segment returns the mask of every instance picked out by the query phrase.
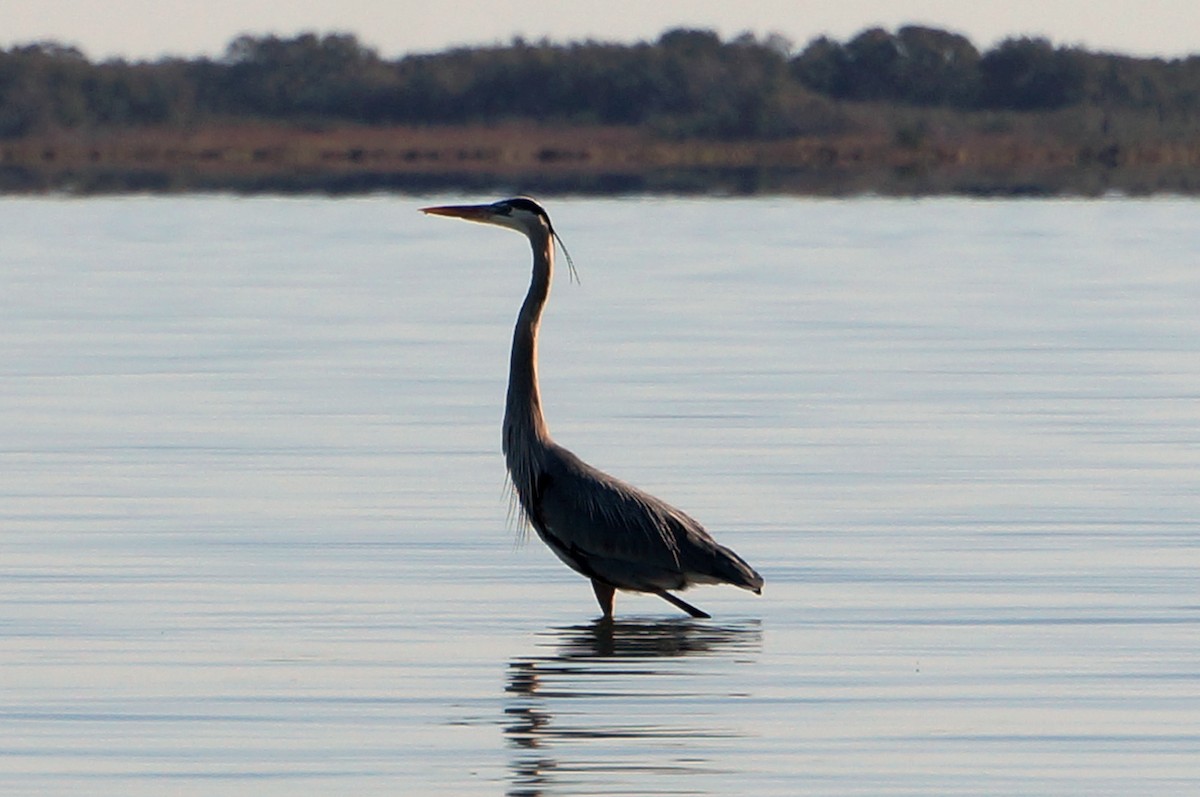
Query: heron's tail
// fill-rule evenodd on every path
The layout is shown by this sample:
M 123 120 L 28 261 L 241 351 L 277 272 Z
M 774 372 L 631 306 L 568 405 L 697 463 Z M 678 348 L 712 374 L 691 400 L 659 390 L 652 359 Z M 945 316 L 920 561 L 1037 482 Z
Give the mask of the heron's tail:
M 731 550 L 722 546 L 718 546 L 719 554 L 715 575 L 725 582 L 761 595 L 764 579 L 739 556 Z

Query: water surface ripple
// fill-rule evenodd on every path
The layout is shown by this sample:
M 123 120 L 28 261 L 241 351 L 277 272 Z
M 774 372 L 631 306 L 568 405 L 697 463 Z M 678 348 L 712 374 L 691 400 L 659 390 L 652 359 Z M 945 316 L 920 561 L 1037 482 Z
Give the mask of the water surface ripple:
M 547 203 L 579 266 L 582 285 L 557 284 L 543 323 L 541 387 L 555 437 L 587 460 L 688 510 L 764 574 L 764 595 L 705 587 L 687 595 L 715 619 L 694 622 L 653 596 L 618 596 L 616 625 L 597 625 L 590 587 L 512 527 L 498 441 L 510 331 L 529 276 L 526 242 L 502 231 L 422 217 L 418 206 L 463 198 L 282 199 L 214 197 L 1 200 L 0 222 L 0 782 L 6 795 L 424 794 L 487 795 L 1194 795 L 1200 786 L 1200 280 L 1194 200 L 1004 201 L 561 199 Z

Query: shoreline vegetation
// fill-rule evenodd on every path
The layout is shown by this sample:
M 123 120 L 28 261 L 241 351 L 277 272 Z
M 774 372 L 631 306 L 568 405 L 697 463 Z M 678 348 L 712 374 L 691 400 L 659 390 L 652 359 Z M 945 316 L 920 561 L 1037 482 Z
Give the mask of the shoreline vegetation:
M 211 191 L 294 193 L 335 193 L 456 191 L 607 194 L 650 193 L 714 194 L 1078 196 L 1200 193 L 1200 57 L 1170 61 L 1091 53 L 1035 39 L 1013 39 L 981 54 L 965 38 L 935 29 L 908 27 L 892 33 L 874 28 L 843 44 L 820 38 L 798 52 L 779 37 L 722 41 L 710 31 L 670 30 L 652 44 L 525 43 L 415 55 L 388 62 L 347 35 L 238 38 L 220 60 L 91 63 L 75 49 L 45 42 L 0 52 L 0 193 L 97 193 Z
M 53 191 L 84 194 L 136 192 L 229 191 L 251 193 L 344 193 L 488 190 L 598 194 L 660 193 L 785 194 L 832 196 L 860 194 L 1010 196 L 1200 193 L 1200 144 L 1079 144 L 1040 141 L 1018 133 L 950 134 L 908 143 L 878 133 L 768 140 L 665 140 L 635 128 L 538 126 L 530 124 L 448 127 L 343 127 L 308 129 L 279 125 L 224 125 L 187 130 L 148 128 L 90 133 L 69 131 L 0 142 L 0 190 L 10 193 Z

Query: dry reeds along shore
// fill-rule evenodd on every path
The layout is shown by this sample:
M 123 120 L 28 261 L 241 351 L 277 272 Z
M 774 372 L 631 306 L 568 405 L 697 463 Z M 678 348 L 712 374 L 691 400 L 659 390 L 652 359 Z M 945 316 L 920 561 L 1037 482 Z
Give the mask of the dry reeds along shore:
M 262 124 L 207 126 L 193 130 L 138 128 L 98 132 L 62 131 L 0 142 L 0 188 L 10 191 L 64 190 L 329 190 L 378 187 L 477 186 L 487 183 L 590 192 L 610 190 L 765 191 L 828 194 L 864 192 L 908 194 L 939 193 L 1099 193 L 1108 191 L 1192 193 L 1200 189 L 1200 143 L 1142 142 L 1132 145 L 1099 139 L 1077 142 L 1048 139 L 1017 127 L 987 131 L 919 121 L 908 127 L 861 132 L 839 136 L 800 136 L 767 140 L 672 139 L 629 127 L 586 127 L 521 124 L 452 127 L 350 126 L 308 127 Z

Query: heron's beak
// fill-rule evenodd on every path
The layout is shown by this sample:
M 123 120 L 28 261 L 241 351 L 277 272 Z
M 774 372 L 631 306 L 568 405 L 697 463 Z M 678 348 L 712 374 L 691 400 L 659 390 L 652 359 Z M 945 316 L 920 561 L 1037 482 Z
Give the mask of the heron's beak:
M 463 205 L 461 206 L 439 206 L 422 208 L 421 211 L 426 214 L 465 219 L 470 221 L 487 222 L 496 214 L 490 205 Z

